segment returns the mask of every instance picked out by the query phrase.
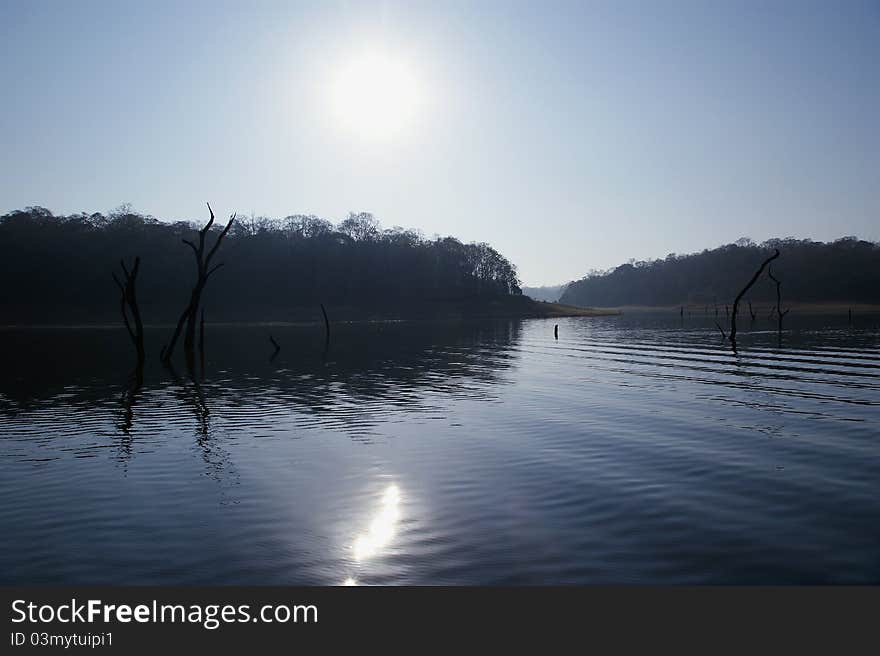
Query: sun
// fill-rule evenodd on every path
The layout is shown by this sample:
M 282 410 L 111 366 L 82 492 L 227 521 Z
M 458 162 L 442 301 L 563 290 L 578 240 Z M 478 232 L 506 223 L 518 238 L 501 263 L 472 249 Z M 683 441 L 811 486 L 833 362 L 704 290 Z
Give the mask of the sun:
M 388 139 L 399 135 L 410 129 L 417 115 L 422 98 L 421 89 L 416 74 L 402 57 L 379 51 L 367 51 L 353 57 L 342 65 L 335 76 L 332 87 L 332 108 L 339 125 L 365 139 Z

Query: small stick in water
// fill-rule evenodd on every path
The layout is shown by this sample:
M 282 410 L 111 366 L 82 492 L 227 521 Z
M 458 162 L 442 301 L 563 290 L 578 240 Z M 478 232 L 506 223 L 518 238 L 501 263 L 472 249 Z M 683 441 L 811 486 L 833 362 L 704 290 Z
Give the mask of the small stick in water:
M 203 379 L 205 375 L 205 346 L 204 342 L 205 330 L 205 311 L 203 306 L 201 309 L 200 321 L 199 342 L 200 361 Z
M 281 348 L 280 346 L 272 336 L 270 333 L 269 338 L 269 340 L 273 346 L 275 350 L 276 354 Z
M 330 340 L 330 325 L 326 310 L 323 304 L 320 304 L 321 309 L 323 316 L 325 324 L 325 348 L 329 346 Z
M 555 324 L 554 329 L 554 336 L 557 341 L 558 339 L 558 324 Z

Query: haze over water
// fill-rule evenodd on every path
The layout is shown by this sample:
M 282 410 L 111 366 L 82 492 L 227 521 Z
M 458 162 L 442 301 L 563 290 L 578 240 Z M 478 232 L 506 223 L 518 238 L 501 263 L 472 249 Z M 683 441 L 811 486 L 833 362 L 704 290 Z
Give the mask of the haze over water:
M 120 328 L 3 329 L 0 344 L 5 370 L 0 389 L 0 583 L 227 584 L 863 583 L 880 581 L 880 455 L 880 367 L 878 319 L 792 316 L 780 350 L 769 320 L 741 333 L 739 356 L 726 349 L 709 317 L 626 315 L 619 317 L 437 324 L 415 322 L 339 325 L 325 356 L 321 327 L 271 327 L 283 351 L 271 362 L 267 326 L 209 326 L 206 376 L 196 385 L 183 370 L 171 373 L 149 359 L 144 385 L 129 406 L 123 400 L 131 353 Z

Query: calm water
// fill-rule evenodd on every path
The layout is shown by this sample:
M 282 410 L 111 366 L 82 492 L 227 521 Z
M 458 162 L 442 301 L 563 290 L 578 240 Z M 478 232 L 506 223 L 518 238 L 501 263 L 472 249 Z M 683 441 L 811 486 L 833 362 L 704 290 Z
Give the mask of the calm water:
M 710 319 L 633 315 L 616 317 L 459 324 L 394 323 L 335 326 L 331 349 L 324 355 L 322 327 L 209 326 L 205 377 L 162 369 L 154 355 L 168 328 L 148 329 L 150 356 L 143 387 L 127 393 L 132 351 L 120 329 L 0 329 L 0 583 L 249 584 L 837 583 L 880 582 L 880 321 L 862 316 L 852 328 L 841 317 L 791 317 L 781 349 L 766 319 L 741 335 L 739 355 L 728 352 Z M 269 331 L 283 345 L 272 361 Z

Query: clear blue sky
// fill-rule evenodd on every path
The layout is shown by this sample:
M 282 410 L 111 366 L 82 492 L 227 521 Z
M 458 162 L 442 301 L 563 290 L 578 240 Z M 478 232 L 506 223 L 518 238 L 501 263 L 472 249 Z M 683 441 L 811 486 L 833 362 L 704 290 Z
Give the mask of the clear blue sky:
M 275 216 L 309 212 L 337 221 L 351 211 L 371 211 L 387 226 L 400 225 L 471 241 L 488 241 L 517 264 L 525 284 L 557 284 L 624 261 L 693 251 L 749 236 L 759 241 L 776 235 L 828 239 L 851 234 L 880 241 L 880 2 L 738 2 L 328 2 L 53 2 L 0 0 L 0 137 L 0 211 L 38 204 L 57 212 L 106 211 L 126 201 L 140 211 L 165 219 L 202 219 L 205 199 L 220 211 Z M 403 64 L 420 92 L 406 130 L 387 138 L 368 138 L 339 124 L 326 91 L 349 61 L 373 49 Z

